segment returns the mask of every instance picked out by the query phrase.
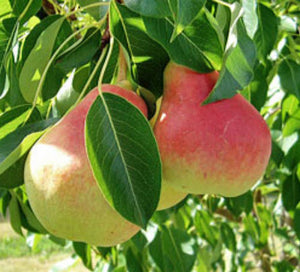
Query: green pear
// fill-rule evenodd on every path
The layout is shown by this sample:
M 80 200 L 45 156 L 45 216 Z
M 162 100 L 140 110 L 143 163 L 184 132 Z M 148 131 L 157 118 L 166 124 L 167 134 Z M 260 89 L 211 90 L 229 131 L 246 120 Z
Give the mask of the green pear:
M 98 89 L 95 88 L 72 110 L 57 123 L 54 127 L 41 137 L 37 143 L 32 147 L 25 164 L 25 184 L 30 204 L 35 214 L 43 226 L 53 235 L 70 240 L 86 242 L 98 246 L 113 246 L 129 239 L 141 229 L 125 219 L 109 205 L 100 190 L 92 172 L 85 147 L 84 128 L 87 114 L 90 107 L 98 95 Z M 135 93 L 115 85 L 102 85 L 102 91 L 116 94 L 126 99 L 140 109 L 147 116 L 147 108 L 145 102 Z

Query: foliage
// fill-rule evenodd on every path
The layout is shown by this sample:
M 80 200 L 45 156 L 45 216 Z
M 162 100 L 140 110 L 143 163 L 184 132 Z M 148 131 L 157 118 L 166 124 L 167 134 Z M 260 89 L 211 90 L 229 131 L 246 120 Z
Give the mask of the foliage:
M 147 102 L 150 112 L 148 119 L 154 114 L 154 103 L 163 93 L 163 70 L 170 59 L 200 72 L 220 70 L 220 77 L 212 93 L 205 103 L 231 97 L 238 92 L 242 93 L 263 115 L 272 132 L 272 155 L 265 175 L 252 190 L 237 198 L 226 198 L 209 195 L 202 196 L 190 195 L 180 204 L 167 210 L 154 212 L 159 195 L 160 181 L 160 163 L 155 143 L 149 124 L 133 106 L 111 95 L 100 96 L 90 113 L 87 122 L 87 150 L 92 154 L 89 158 L 95 173 L 99 167 L 108 171 L 113 166 L 99 164 L 100 156 L 93 148 L 101 135 L 98 125 L 102 119 L 107 119 L 114 127 L 102 125 L 102 132 L 108 130 L 116 143 L 114 153 L 121 154 L 129 146 L 136 156 L 120 161 L 122 168 L 137 163 L 146 185 L 154 189 L 143 192 L 137 175 L 128 178 L 125 185 L 131 188 L 122 195 L 122 203 L 116 200 L 121 189 L 116 181 L 111 187 L 100 183 L 110 204 L 127 219 L 145 228 L 126 243 L 110 248 L 93 247 L 82 243 L 74 242 L 75 251 L 90 270 L 99 271 L 246 271 L 258 266 L 264 271 L 295 271 L 300 269 L 300 105 L 300 39 L 299 34 L 300 10 L 298 1 L 242 0 L 209 0 L 205 1 L 185 0 L 136 1 L 96 0 L 83 1 L 75 0 L 42 1 L 22 0 L 2 0 L 0 8 L 0 211 L 5 216 L 9 210 L 12 228 L 21 235 L 27 235 L 25 231 L 48 235 L 31 210 L 23 183 L 24 162 L 31 147 L 44 132 L 61 118 L 92 88 L 102 83 L 117 82 L 120 66 L 118 59 L 120 47 L 124 51 L 129 70 L 126 77 Z M 130 118 L 110 113 L 115 107 L 130 113 L 138 123 L 135 128 L 139 133 L 130 133 Z M 49 236 L 60 245 L 65 243 L 61 238 Z M 142 168 L 145 163 L 152 165 L 150 171 Z M 126 129 L 119 124 L 126 122 Z

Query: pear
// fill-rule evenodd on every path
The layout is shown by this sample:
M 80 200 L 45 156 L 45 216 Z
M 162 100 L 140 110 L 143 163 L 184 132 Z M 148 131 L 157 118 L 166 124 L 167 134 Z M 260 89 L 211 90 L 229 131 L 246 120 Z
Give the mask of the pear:
M 204 74 L 196 72 L 184 66 L 170 62 L 167 66 L 164 73 L 164 90 L 162 103 L 159 115 L 154 128 L 155 136 L 159 147 L 163 169 L 163 178 L 168 185 L 181 192 L 197 194 L 216 194 L 228 197 L 233 197 L 243 194 L 253 186 L 263 175 L 268 163 L 271 152 L 271 138 L 268 126 L 257 110 L 241 95 L 237 94 L 231 98 L 222 100 L 205 105 L 203 103 L 213 89 L 219 76 L 216 71 Z
M 92 172 L 85 148 L 84 129 L 87 112 L 99 93 L 96 87 L 72 110 L 65 116 L 35 144 L 28 155 L 25 166 L 25 184 L 30 204 L 39 221 L 53 235 L 70 240 L 86 242 L 98 246 L 113 246 L 129 239 L 141 229 L 125 219 L 108 204 L 100 190 Z M 116 94 L 123 97 L 136 106 L 147 116 L 147 108 L 145 102 L 135 93 L 115 85 L 102 85 L 102 91 Z
M 161 191 L 160 200 L 158 205 L 157 210 L 163 210 L 171 207 L 177 204 L 184 199 L 187 195 L 187 193 L 177 191 L 164 180 L 164 177 L 162 177 L 161 186 Z M 160 111 L 162 98 L 161 96 L 156 102 L 156 110 L 154 116 L 150 119 L 150 124 L 152 128 L 154 127 L 158 117 Z

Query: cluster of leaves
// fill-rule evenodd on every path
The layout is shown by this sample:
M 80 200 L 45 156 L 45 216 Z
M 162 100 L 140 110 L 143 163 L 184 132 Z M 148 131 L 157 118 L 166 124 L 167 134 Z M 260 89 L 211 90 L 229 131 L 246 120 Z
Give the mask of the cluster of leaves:
M 100 185 L 110 203 L 127 219 L 145 228 L 129 241 L 114 248 L 97 248 L 83 243 L 75 242 L 72 245 L 87 267 L 96 271 L 205 271 L 242 269 L 244 272 L 258 265 L 265 271 L 295 271 L 300 266 L 298 256 L 300 242 L 300 38 L 299 36 L 300 9 L 297 1 L 255 1 L 255 0 L 226 1 L 214 0 L 160 0 L 160 1 L 134 0 L 114 1 L 101 0 L 77 1 L 66 0 L 65 1 L 4 0 L 0 7 L 0 211 L 5 215 L 9 209 L 11 224 L 16 232 L 24 236 L 24 230 L 48 235 L 51 240 L 64 245 L 65 241 L 50 235 L 37 220 L 30 207 L 23 183 L 23 172 L 26 156 L 34 143 L 47 129 L 54 124 L 91 89 L 101 83 L 113 83 L 118 80 L 118 63 L 119 45 L 125 50 L 129 69 L 128 78 L 141 95 L 146 99 L 150 109 L 149 119 L 153 113 L 153 104 L 163 91 L 163 70 L 170 59 L 200 72 L 220 70 L 220 78 L 206 103 L 233 96 L 239 90 L 264 116 L 272 132 L 272 156 L 265 176 L 253 190 L 237 198 L 221 198 L 216 196 L 190 196 L 174 208 L 154 213 L 159 195 L 160 164 L 154 138 L 146 122 L 133 106 L 112 95 L 102 95 L 88 114 L 96 118 L 87 118 L 87 149 L 95 174 L 110 166 L 100 165 L 101 154 L 95 153 L 98 135 L 94 131 L 100 131 L 96 124 L 103 123 L 106 125 L 100 128 L 121 144 L 112 156 L 126 149 L 127 137 L 138 143 L 132 148 L 144 158 L 140 166 L 132 158 L 124 161 L 137 167 L 152 166 L 144 170 L 144 182 L 130 174 L 121 172 L 115 174 L 127 178 L 119 191 L 129 192 L 121 196 L 115 194 L 113 188 L 120 185 L 111 179 Z M 143 137 L 131 134 L 129 130 L 116 125 L 120 121 L 130 125 L 130 119 L 135 119 L 135 127 Z M 131 114 L 131 118 L 125 116 L 112 116 L 106 109 L 118 107 Z M 136 193 L 142 191 L 153 192 L 145 197 L 145 194 Z M 148 155 L 138 145 L 147 147 Z M 115 120 L 115 122 L 100 122 L 100 120 Z M 101 147 L 101 151 L 110 148 L 106 146 Z M 152 186 L 150 191 L 146 186 Z

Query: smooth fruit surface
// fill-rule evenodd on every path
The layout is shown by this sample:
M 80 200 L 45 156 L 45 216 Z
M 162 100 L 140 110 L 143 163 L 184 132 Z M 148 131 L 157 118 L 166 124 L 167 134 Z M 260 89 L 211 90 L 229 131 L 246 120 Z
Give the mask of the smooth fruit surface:
M 171 207 L 177 204 L 184 199 L 187 195 L 187 193 L 177 191 L 177 190 L 173 188 L 170 184 L 165 181 L 163 177 L 162 176 L 161 187 L 161 193 L 160 200 L 158 205 L 157 210 L 163 210 Z M 151 128 L 152 127 L 154 127 L 158 117 L 161 106 L 162 97 L 160 97 L 156 102 L 156 110 L 155 114 L 150 121 Z
M 230 197 L 239 195 L 250 189 L 259 179 L 263 174 L 267 166 L 271 151 L 271 139 L 269 129 L 265 121 L 251 104 L 239 94 L 229 99 L 222 100 L 205 105 L 201 105 L 212 90 L 218 78 L 218 73 L 214 72 L 206 74 L 201 74 L 171 62 L 166 68 L 164 75 L 164 94 L 160 112 L 154 130 L 159 147 L 163 166 L 163 176 L 167 183 L 180 191 L 189 193 L 200 194 L 212 193 Z
M 98 95 L 98 89 L 94 88 L 83 100 L 80 104 L 71 111 L 36 143 L 31 150 L 27 159 L 25 167 L 25 185 L 31 207 L 43 226 L 51 233 L 56 236 L 76 241 L 80 241 L 99 246 L 112 246 L 126 241 L 139 231 L 139 227 L 127 221 L 109 205 L 102 194 L 94 177 L 88 159 L 85 147 L 84 132 L 85 119 L 90 107 Z M 145 103 L 137 94 L 114 85 L 103 85 L 102 91 L 118 94 L 141 109 L 140 110 L 147 116 L 147 108 Z

